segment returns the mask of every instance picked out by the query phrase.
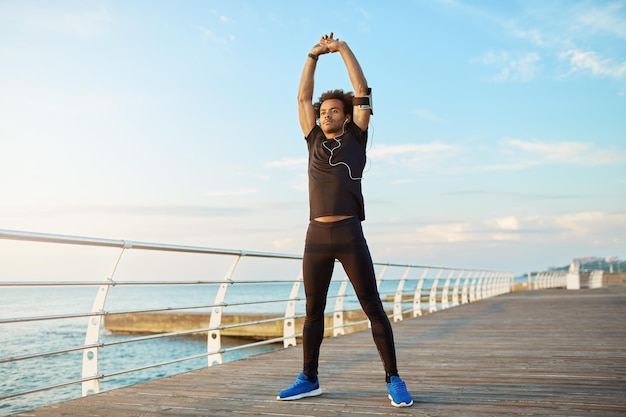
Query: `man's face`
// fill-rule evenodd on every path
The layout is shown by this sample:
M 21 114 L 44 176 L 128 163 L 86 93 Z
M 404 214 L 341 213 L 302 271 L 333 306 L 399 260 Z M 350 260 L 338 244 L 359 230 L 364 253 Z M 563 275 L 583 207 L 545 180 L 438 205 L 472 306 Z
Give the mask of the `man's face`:
M 337 99 L 328 99 L 323 102 L 320 107 L 320 118 L 319 120 L 322 131 L 326 134 L 340 135 L 343 131 L 344 123 L 346 122 L 347 118 L 343 110 L 343 104 L 341 100 Z

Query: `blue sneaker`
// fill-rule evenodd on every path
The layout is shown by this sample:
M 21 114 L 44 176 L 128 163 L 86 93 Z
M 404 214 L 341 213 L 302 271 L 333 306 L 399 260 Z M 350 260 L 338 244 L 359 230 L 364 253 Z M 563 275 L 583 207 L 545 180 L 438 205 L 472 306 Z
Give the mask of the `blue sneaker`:
M 387 384 L 387 389 L 389 394 L 388 397 L 391 401 L 391 404 L 396 407 L 408 407 L 413 405 L 413 400 L 411 396 L 408 392 L 404 381 L 400 377 L 396 376 L 390 376 L 390 383 Z
M 319 386 L 319 379 L 316 378 L 316 382 L 310 382 L 307 375 L 301 372 L 295 382 L 288 388 L 280 392 L 276 399 L 283 401 L 296 400 L 307 397 L 317 396 L 322 394 L 322 390 Z

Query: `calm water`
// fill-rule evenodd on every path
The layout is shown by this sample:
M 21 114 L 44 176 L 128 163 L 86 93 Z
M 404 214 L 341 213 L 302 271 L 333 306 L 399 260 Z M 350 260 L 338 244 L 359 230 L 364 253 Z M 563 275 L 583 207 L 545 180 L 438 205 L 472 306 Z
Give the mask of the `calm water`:
M 35 317 L 90 311 L 97 291 L 95 287 L 0 287 L 0 318 Z M 84 345 L 87 317 L 22 323 L 0 324 L 0 359 Z M 205 353 L 207 349 L 206 339 L 186 337 L 160 339 L 101 348 L 99 355 L 99 372 L 105 374 Z M 0 364 L 0 396 L 81 378 L 82 350 L 43 358 L 4 363 Z M 217 286 L 178 285 L 174 286 L 118 286 L 110 288 L 105 307 L 106 312 L 213 304 Z M 0 403 L 0 417 L 57 402 L 81 397 L 81 383 L 65 387 L 5 400 Z M 203 358 L 104 379 L 100 381 L 100 392 L 205 367 L 208 359 Z M 225 302 L 230 304 L 260 300 L 288 299 L 291 284 L 229 285 Z M 245 312 L 284 313 L 287 302 L 254 304 L 250 306 L 232 306 L 225 308 L 224 313 Z M 282 343 L 224 353 L 223 361 L 228 362 L 252 355 L 282 348 Z M 107 334 L 103 329 L 100 340 L 105 343 L 132 337 Z M 327 308 L 332 310 L 338 284 L 332 284 Z M 222 338 L 223 347 L 230 347 L 243 342 L 238 339 Z M 357 301 L 347 296 L 344 305 L 345 309 L 359 308 Z M 304 301 L 299 301 L 297 308 L 298 315 L 304 312 Z M 349 285 L 347 294 L 354 294 Z M 209 312 L 195 309 L 190 312 Z M 303 298 L 302 287 L 298 298 Z M 383 299 L 384 287 L 380 290 Z

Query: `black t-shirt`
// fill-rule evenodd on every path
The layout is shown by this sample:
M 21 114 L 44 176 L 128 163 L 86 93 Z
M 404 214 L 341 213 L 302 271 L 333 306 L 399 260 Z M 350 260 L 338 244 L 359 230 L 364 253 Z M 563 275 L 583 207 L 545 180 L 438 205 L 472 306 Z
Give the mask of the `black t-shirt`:
M 327 140 L 321 128 L 316 125 L 306 138 L 309 152 L 308 170 L 309 180 L 309 194 L 310 220 L 321 216 L 342 215 L 357 216 L 362 222 L 365 218 L 364 203 L 361 186 L 361 179 L 366 160 L 367 131 L 362 131 L 355 123 L 351 122 L 346 125 L 346 133 L 334 139 Z

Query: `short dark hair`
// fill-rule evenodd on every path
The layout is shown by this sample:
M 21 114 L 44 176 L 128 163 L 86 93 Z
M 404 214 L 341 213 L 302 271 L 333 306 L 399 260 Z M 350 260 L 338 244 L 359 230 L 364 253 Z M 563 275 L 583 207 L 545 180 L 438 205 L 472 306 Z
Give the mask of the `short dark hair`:
M 353 111 L 353 107 L 352 102 L 354 96 L 354 92 L 349 92 L 345 93 L 342 89 L 336 89 L 334 90 L 330 90 L 324 93 L 319 97 L 318 102 L 314 103 L 314 107 L 316 116 L 318 119 L 320 116 L 320 108 L 323 102 L 330 99 L 336 99 L 340 100 L 343 104 L 343 108 L 344 114 L 348 115 L 348 114 L 352 115 Z

